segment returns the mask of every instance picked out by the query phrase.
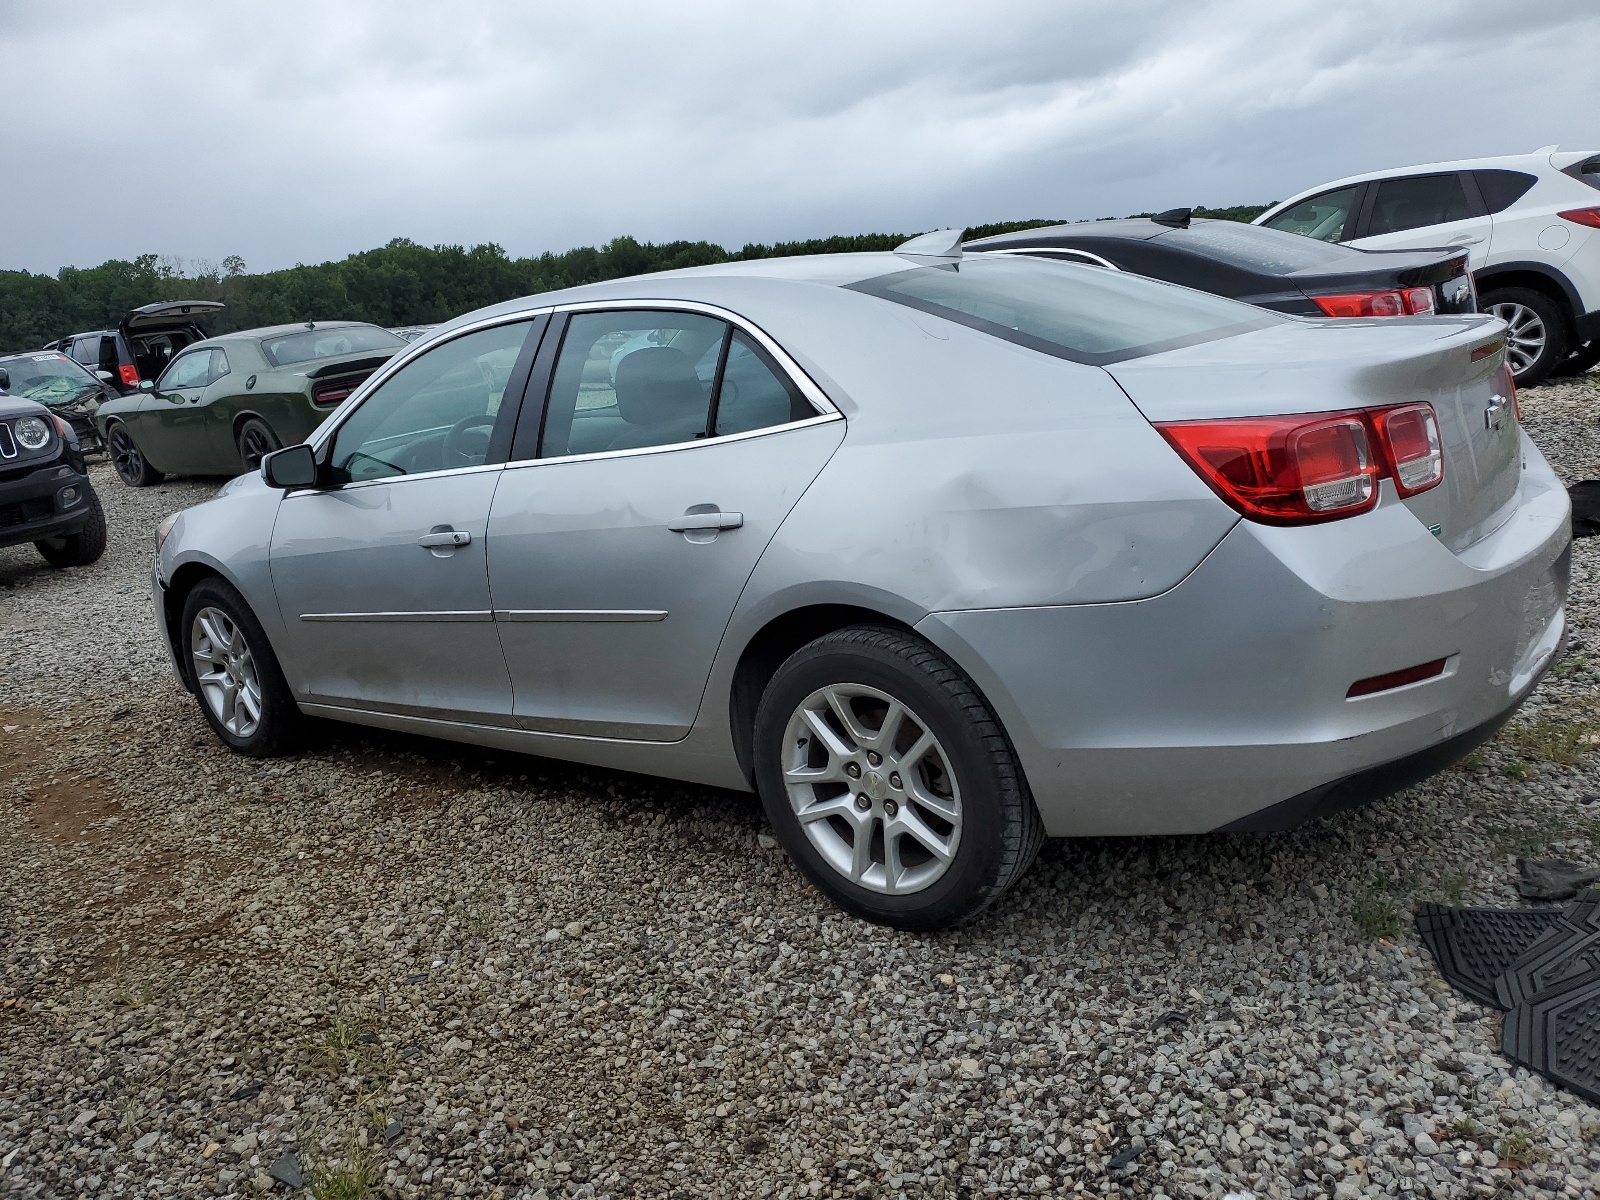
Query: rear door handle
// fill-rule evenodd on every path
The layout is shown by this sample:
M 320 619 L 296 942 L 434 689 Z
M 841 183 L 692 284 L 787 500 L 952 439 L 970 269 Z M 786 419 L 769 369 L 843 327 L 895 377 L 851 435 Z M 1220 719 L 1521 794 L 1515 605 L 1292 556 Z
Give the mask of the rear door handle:
M 690 513 L 668 521 L 667 528 L 672 531 L 679 532 L 702 530 L 724 530 L 740 528 L 743 524 L 743 514 L 735 512 L 715 512 Z
M 1450 239 L 1448 244 L 1462 246 L 1479 244 L 1484 240 L 1481 236 L 1471 235 L 1460 235 Z
M 425 548 L 466 546 L 471 543 L 472 537 L 469 531 L 448 530 L 450 531 L 431 532 L 418 538 L 417 544 Z

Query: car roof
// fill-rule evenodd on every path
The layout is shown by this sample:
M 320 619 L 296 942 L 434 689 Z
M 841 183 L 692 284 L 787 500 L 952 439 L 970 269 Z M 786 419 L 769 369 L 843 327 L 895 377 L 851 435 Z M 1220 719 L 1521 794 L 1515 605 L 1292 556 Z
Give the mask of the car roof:
M 1147 218 L 1125 218 L 1104 220 L 1089 220 L 1030 228 L 973 240 L 962 244 L 966 247 L 980 250 L 991 245 L 1013 246 L 1035 240 L 1046 241 L 1063 237 L 1099 237 L 1142 241 L 1151 239 L 1182 227 L 1163 224 Z M 1205 219 L 1193 218 L 1196 223 Z
M 1255 219 L 1254 223 L 1259 223 L 1301 200 L 1332 189 L 1391 177 L 1486 169 L 1518 170 L 1546 174 L 1564 169 L 1554 161 L 1560 159 L 1563 165 L 1581 161 L 1596 152 L 1590 151 L 1559 151 L 1551 145 L 1533 152 L 1515 155 L 1454 160 L 1397 167 L 1366 172 L 1324 182 L 1302 190 L 1274 205 Z
M 209 342 L 225 340 L 258 339 L 305 332 L 354 327 L 365 327 L 382 328 L 369 322 L 342 320 L 334 321 L 318 321 L 310 324 L 303 322 L 242 330 L 217 335 L 205 340 Z

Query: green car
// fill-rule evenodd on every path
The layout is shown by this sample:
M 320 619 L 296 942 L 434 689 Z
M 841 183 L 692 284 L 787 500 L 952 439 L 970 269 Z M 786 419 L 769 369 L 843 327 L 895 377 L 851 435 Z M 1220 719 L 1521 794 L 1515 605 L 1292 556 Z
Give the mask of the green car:
M 149 486 L 168 474 L 231 475 L 257 468 L 264 454 L 305 439 L 358 385 L 409 343 L 384 329 L 358 322 L 318 322 L 241 331 L 196 342 L 174 357 L 154 382 L 145 380 L 138 391 L 101 405 L 94 417 L 120 479 L 131 487 Z

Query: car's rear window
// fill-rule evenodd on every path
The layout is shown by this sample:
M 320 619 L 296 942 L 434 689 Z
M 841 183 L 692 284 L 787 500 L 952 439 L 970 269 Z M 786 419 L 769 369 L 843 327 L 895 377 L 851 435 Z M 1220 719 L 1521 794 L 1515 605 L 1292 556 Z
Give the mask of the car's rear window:
M 966 257 L 958 266 L 924 266 L 847 285 L 854 290 L 914 308 L 1044 353 L 1082 363 L 1102 365 L 1263 328 L 1288 319 L 1248 305 L 1142 277 L 1094 267 L 1013 256 Z
M 1198 221 L 1160 237 L 1161 241 L 1186 248 L 1217 261 L 1257 272 L 1278 275 L 1302 271 L 1315 272 L 1341 268 L 1358 269 L 1360 250 L 1278 229 L 1226 221 Z
M 314 329 L 262 339 L 263 354 L 275 366 L 293 365 L 318 359 L 368 351 L 399 350 L 408 344 L 404 339 L 384 329 L 373 326 L 343 326 L 324 329 Z
M 1600 155 L 1596 155 L 1565 169 L 1566 173 L 1592 187 L 1600 189 Z

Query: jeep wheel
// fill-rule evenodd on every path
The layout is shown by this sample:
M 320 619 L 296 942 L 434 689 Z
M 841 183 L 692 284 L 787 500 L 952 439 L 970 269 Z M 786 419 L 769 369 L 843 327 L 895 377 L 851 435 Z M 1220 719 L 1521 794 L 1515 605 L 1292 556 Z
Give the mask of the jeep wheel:
M 39 540 L 34 543 L 39 553 L 53 566 L 60 568 L 89 565 L 95 562 L 103 555 L 108 540 L 104 513 L 95 491 L 91 487 L 88 491 L 89 518 L 77 532 Z

